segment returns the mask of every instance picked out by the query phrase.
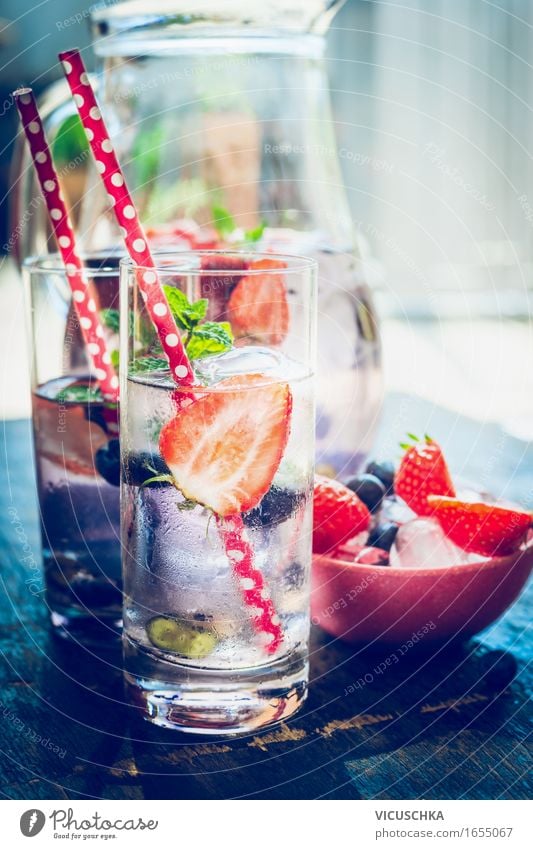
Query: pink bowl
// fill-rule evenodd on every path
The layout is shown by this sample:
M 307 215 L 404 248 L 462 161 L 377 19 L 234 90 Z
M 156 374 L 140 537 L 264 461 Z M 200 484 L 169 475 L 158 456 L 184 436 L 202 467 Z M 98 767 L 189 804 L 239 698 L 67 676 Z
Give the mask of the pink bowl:
M 382 643 L 398 645 L 410 639 L 419 631 L 424 632 L 419 638 L 423 643 L 472 636 L 495 621 L 515 600 L 529 577 L 533 564 L 533 544 L 531 541 L 526 548 L 514 554 L 476 563 L 438 568 L 395 568 L 356 564 L 316 554 L 313 559 L 311 609 L 313 622 L 330 634 L 352 643 Z

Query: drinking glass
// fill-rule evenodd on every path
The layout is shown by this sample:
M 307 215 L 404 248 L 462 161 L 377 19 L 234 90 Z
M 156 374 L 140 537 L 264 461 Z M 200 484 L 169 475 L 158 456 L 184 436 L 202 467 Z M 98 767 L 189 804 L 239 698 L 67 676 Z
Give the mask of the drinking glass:
M 101 641 L 117 636 L 121 615 L 120 510 L 119 505 L 120 464 L 117 405 L 104 402 L 87 357 L 64 266 L 58 254 L 28 259 L 24 264 L 31 357 L 32 414 L 46 599 L 52 623 L 58 634 L 84 642 Z M 93 254 L 83 258 L 112 356 L 118 356 L 118 257 Z
M 125 677 L 130 697 L 143 717 L 157 724 L 198 733 L 242 733 L 289 717 L 301 704 L 307 692 L 314 438 L 314 367 L 316 324 L 316 265 L 313 260 L 296 256 L 239 252 L 194 251 L 155 256 L 164 299 L 152 307 L 157 315 L 172 310 L 193 366 L 195 384 L 177 386 L 169 370 L 138 285 L 140 274 L 153 283 L 156 274 L 125 259 L 121 262 L 121 392 L 122 520 Z

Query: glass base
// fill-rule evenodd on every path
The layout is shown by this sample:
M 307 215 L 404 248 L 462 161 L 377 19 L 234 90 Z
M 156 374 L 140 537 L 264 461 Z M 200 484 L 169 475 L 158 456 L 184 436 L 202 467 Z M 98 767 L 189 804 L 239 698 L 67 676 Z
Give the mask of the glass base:
M 203 668 L 166 661 L 124 636 L 125 681 L 130 702 L 138 708 L 142 718 L 159 726 L 196 734 L 225 735 L 245 734 L 285 720 L 297 711 L 307 696 L 308 663 L 306 654 L 293 654 L 262 667 L 233 670 Z
M 106 643 L 116 643 L 120 637 L 122 628 L 121 611 L 111 613 L 107 611 L 105 615 L 96 613 L 91 614 L 75 612 L 67 610 L 50 610 L 50 619 L 56 636 L 87 646 L 100 646 Z

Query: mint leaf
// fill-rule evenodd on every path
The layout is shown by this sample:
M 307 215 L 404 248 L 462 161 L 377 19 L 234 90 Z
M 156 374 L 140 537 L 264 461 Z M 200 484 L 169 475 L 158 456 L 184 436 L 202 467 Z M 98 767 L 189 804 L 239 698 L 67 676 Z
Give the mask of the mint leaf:
M 234 339 L 230 324 L 227 322 L 206 322 L 194 328 L 186 345 L 186 349 L 188 356 L 192 359 L 200 359 L 207 356 L 219 354 L 231 349 Z
M 80 403 L 103 402 L 103 397 L 100 389 L 97 385 L 79 384 L 74 384 L 63 389 L 54 397 L 61 403 Z
M 79 156 L 83 158 L 89 154 L 90 148 L 84 128 L 78 114 L 68 116 L 60 125 L 52 145 L 52 150 L 54 162 L 57 167 L 65 165 L 70 170 L 79 160 Z
M 255 228 L 253 228 L 244 232 L 244 241 L 254 243 L 259 241 L 262 237 L 264 233 L 266 226 L 266 222 L 263 222 Z
M 179 329 L 187 332 L 184 341 L 187 354 L 192 359 L 198 359 L 215 354 L 219 354 L 231 349 L 234 341 L 230 323 L 225 322 L 220 323 L 210 321 L 201 323 L 207 312 L 208 300 L 204 298 L 191 303 L 183 292 L 171 286 L 165 285 L 163 287 L 169 307 Z
M 167 140 L 163 124 L 155 124 L 136 133 L 131 155 L 131 162 L 135 171 L 135 180 L 137 185 L 145 186 L 155 181 L 159 173 L 164 145 Z
M 233 233 L 236 228 L 236 224 L 234 219 L 229 210 L 219 205 L 214 204 L 212 208 L 213 225 L 219 236 L 223 238 Z
M 162 357 L 143 356 L 138 358 L 133 361 L 130 367 L 130 374 L 135 374 L 160 370 L 168 369 L 168 362 L 166 358 Z
M 176 503 L 178 510 L 185 511 L 191 510 L 196 508 L 197 502 L 193 501 L 189 499 L 185 499 L 184 501 Z
M 159 474 L 151 477 L 147 479 L 141 484 L 141 488 L 150 484 L 155 483 L 163 482 L 175 485 L 174 478 L 169 474 Z
M 164 285 L 163 288 L 170 309 L 179 328 L 183 330 L 191 331 L 206 315 L 208 304 L 208 300 L 204 298 L 194 302 L 190 303 L 185 294 L 178 289 L 168 285 Z
M 100 311 L 100 315 L 101 319 L 105 326 L 114 332 L 118 333 L 120 324 L 119 313 L 118 309 L 105 308 Z

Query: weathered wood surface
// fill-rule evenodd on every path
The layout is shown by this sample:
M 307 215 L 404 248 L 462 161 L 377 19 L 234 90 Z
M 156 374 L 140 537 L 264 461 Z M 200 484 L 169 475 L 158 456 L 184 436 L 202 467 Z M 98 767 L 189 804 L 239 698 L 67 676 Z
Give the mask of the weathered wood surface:
M 3 424 L 1 440 L 0 545 L 2 594 L 0 601 L 0 792 L 2 797 L 20 799 L 135 798 L 368 798 L 529 798 L 532 794 L 529 697 L 533 678 L 528 664 L 530 645 L 527 630 L 532 591 L 526 592 L 501 621 L 471 643 L 429 655 L 411 651 L 381 674 L 375 671 L 388 652 L 369 654 L 329 639 L 321 631 L 313 633 L 311 691 L 304 709 L 292 720 L 273 730 L 237 740 L 200 739 L 158 730 L 137 721 L 123 701 L 119 646 L 101 657 L 52 637 L 41 597 L 28 589 L 29 554 L 39 560 L 37 510 L 33 493 L 28 421 Z M 367 673 L 373 681 L 353 687 Z

